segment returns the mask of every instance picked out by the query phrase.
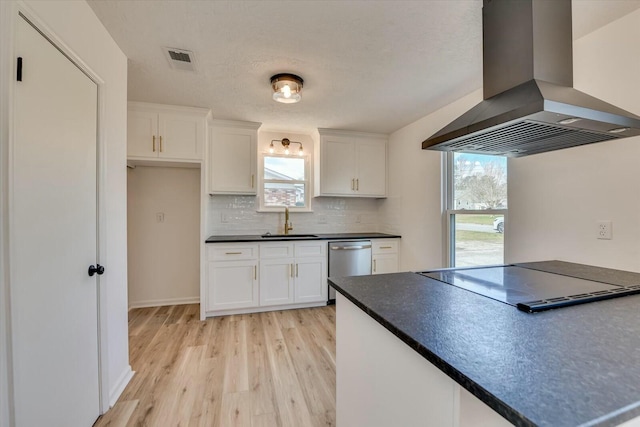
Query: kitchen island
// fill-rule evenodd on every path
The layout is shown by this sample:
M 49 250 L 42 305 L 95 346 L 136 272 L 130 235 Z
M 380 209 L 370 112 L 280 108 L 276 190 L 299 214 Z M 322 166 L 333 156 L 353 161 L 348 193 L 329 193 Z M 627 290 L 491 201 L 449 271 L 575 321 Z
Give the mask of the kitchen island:
M 329 279 L 337 291 L 337 425 L 496 426 L 507 423 L 523 426 L 640 426 L 640 296 L 636 295 L 530 314 L 518 310 L 514 307 L 414 273 L 396 273 L 384 275 Z M 550 263 L 550 268 L 569 270 L 574 275 L 591 275 L 595 271 L 576 264 Z M 629 282 L 640 275 L 598 268 L 601 275 L 614 276 L 619 282 Z

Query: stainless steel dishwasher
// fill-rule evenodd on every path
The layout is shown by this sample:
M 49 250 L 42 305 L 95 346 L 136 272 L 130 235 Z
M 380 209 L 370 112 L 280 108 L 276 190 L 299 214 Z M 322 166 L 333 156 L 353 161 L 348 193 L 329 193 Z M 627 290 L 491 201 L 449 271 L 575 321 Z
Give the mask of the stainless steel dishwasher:
M 328 243 L 329 251 L 328 277 L 340 277 L 366 275 L 371 275 L 371 241 L 333 241 Z M 329 285 L 329 303 L 335 303 L 335 290 Z

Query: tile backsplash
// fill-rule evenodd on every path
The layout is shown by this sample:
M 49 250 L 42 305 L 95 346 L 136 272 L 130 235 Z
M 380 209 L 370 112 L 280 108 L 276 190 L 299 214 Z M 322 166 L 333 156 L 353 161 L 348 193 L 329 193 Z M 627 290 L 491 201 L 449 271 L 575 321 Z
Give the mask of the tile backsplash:
M 294 212 L 290 213 L 290 219 L 293 224 L 293 233 L 376 232 L 379 227 L 379 220 L 378 209 L 382 199 L 323 197 L 311 199 L 313 212 Z M 267 232 L 276 233 L 283 233 L 284 212 L 257 212 L 258 198 L 253 196 L 226 196 L 217 195 L 208 197 L 206 235 L 262 234 Z

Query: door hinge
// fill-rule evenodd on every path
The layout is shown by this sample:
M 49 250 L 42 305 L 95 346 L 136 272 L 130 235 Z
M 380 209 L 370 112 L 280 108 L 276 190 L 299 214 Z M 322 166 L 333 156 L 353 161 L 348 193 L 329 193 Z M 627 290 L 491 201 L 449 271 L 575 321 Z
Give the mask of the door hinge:
M 17 81 L 22 81 L 22 63 L 23 63 L 22 59 L 23 59 L 22 57 L 18 57 L 17 60 Z

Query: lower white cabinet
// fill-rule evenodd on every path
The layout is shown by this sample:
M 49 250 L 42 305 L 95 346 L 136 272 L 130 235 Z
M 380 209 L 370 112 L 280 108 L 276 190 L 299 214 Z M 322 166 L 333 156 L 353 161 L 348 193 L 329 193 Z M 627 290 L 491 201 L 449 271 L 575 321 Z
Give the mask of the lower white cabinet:
M 291 259 L 269 259 L 260 261 L 260 306 L 289 304 L 294 302 L 294 288 L 293 263 Z
M 398 239 L 378 239 L 372 241 L 372 275 L 398 272 Z
M 258 305 L 259 301 L 258 260 L 258 244 L 227 244 L 223 245 L 207 245 L 207 270 L 206 311 L 217 311 L 249 308 Z
M 283 308 L 305 307 L 325 304 L 327 300 L 327 262 L 325 241 L 306 241 L 304 242 L 273 242 L 254 244 L 211 244 L 207 246 L 208 273 L 206 291 L 206 311 L 208 315 L 229 314 L 236 312 L 265 311 L 274 307 Z
M 302 303 L 320 301 L 327 301 L 328 296 L 326 257 L 316 258 L 300 258 L 296 259 L 295 268 L 295 279 L 294 290 L 295 302 Z
M 247 261 L 233 261 L 209 262 L 209 291 L 207 303 L 208 310 L 226 310 L 252 307 L 257 305 L 258 299 L 257 261 L 251 260 Z

